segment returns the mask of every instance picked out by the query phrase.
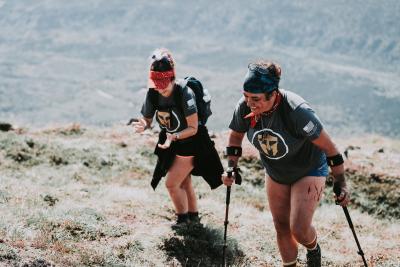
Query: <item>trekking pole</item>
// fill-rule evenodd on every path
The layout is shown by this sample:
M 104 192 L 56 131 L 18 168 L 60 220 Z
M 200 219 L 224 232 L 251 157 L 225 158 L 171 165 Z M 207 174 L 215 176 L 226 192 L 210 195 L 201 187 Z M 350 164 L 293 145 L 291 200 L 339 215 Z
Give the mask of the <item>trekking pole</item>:
M 348 209 L 344 206 L 342 206 L 346 218 L 353 235 L 356 242 L 358 248 L 358 252 L 357 253 L 361 256 L 365 267 L 368 267 L 366 260 L 364 256 L 364 252 L 362 250 L 356 234 Z M 333 190 L 337 197 L 340 195 L 341 191 L 342 190 L 338 187 L 334 185 L 334 186 Z M 339 204 L 338 200 L 337 202 L 336 200 L 336 204 Z
M 225 219 L 224 224 L 225 227 L 224 232 L 224 238 L 223 253 L 222 266 L 225 267 L 226 250 L 227 246 L 226 244 L 227 238 L 227 227 L 229 222 L 228 220 L 229 206 L 230 200 L 231 186 L 227 186 L 226 201 Z M 229 167 L 227 171 L 228 177 L 232 177 L 233 169 Z

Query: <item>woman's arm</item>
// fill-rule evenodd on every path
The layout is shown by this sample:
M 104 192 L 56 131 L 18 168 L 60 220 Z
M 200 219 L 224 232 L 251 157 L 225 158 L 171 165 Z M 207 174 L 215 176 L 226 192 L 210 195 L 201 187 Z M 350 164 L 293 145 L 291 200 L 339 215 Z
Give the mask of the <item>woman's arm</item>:
M 241 148 L 242 143 L 245 133 L 239 132 L 237 132 L 233 130 L 231 130 L 229 134 L 228 145 L 228 147 L 233 147 L 237 148 L 237 147 Z M 228 167 L 232 167 L 233 168 L 237 167 L 238 161 L 240 156 L 229 155 L 227 156 L 228 160 Z M 223 174 L 221 178 L 223 182 L 226 186 L 231 186 L 233 183 L 235 177 L 230 177 L 226 174 Z M 241 150 L 240 153 L 241 155 Z
M 181 130 L 183 131 L 178 132 L 173 135 L 173 139 L 172 141 L 189 138 L 190 137 L 196 135 L 198 128 L 198 117 L 197 113 L 194 113 L 194 114 L 187 116 L 186 119 L 187 125 L 188 125 L 186 129 Z
M 165 149 L 169 148 L 171 144 L 171 142 L 178 140 L 185 139 L 195 135 L 197 133 L 198 125 L 198 118 L 197 113 L 194 113 L 194 114 L 187 116 L 186 119 L 188 127 L 185 129 L 179 132 L 173 134 L 167 133 L 166 132 L 167 138 L 164 144 L 158 144 L 159 148 Z
M 242 143 L 245 133 L 237 132 L 233 130 L 231 130 L 229 134 L 228 145 L 228 147 L 241 147 Z M 239 156 L 236 156 L 228 155 L 228 167 L 236 167 L 239 159 Z
M 141 117 L 137 122 L 133 122 L 132 124 L 134 128 L 137 133 L 140 133 L 149 128 L 151 128 L 151 124 L 153 119 L 151 118 Z
M 344 175 L 344 163 L 336 166 L 331 166 L 332 173 L 334 177 L 334 182 L 341 190 L 341 194 L 337 199 L 342 206 L 347 206 L 349 199 L 349 194 L 346 183 Z M 312 141 L 315 145 L 319 147 L 323 151 L 324 151 L 327 157 L 331 157 L 340 154 L 340 153 L 336 146 L 326 131 L 322 130 L 319 137 Z

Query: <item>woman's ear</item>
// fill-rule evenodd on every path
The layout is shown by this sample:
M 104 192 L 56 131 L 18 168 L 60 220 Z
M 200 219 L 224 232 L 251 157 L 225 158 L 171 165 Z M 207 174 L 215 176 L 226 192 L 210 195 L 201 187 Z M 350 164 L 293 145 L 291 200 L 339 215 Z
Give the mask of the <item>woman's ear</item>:
M 270 93 L 265 93 L 266 102 L 267 101 L 269 101 L 275 93 L 276 96 L 277 92 L 278 91 L 274 91 Z
M 265 97 L 266 101 L 269 101 L 271 99 L 274 92 L 270 93 L 265 93 Z

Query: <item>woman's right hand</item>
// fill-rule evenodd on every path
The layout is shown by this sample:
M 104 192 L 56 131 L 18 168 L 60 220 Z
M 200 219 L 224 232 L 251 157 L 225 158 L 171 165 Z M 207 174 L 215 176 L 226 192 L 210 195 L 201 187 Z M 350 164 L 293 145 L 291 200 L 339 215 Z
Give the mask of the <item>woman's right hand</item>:
M 147 125 L 147 123 L 145 119 L 141 118 L 137 121 L 139 122 L 133 122 L 132 124 L 136 133 L 142 133 L 145 129 L 146 131 Z
M 221 177 L 221 179 L 224 185 L 229 186 L 230 186 L 234 183 L 235 179 L 234 174 L 233 176 L 231 172 L 230 176 L 227 172 L 224 172 Z

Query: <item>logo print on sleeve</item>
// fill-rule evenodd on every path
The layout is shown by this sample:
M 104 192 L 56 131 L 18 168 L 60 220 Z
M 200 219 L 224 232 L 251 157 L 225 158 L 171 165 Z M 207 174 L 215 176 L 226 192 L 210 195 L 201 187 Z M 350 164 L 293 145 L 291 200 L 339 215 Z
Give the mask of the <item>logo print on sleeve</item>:
M 281 158 L 285 156 L 288 152 L 288 147 L 285 141 L 280 134 L 275 132 L 270 129 L 264 129 L 254 133 L 251 143 L 264 155 L 268 158 L 276 160 Z

